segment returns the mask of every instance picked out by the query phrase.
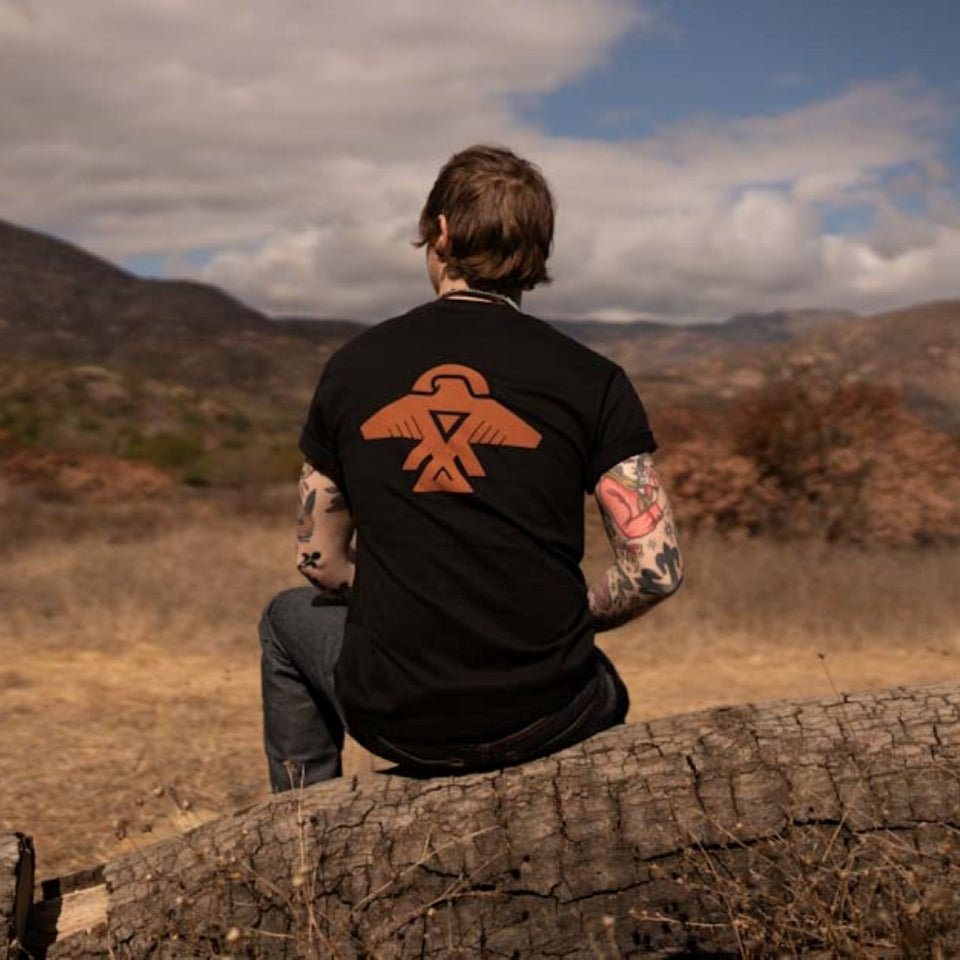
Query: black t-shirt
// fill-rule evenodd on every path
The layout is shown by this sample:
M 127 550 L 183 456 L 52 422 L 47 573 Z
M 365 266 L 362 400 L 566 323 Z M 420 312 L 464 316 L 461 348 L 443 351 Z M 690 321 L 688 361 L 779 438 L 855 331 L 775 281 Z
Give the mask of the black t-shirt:
M 378 325 L 346 344 L 327 362 L 302 434 L 300 446 L 308 461 L 339 484 L 357 526 L 356 575 L 335 683 L 350 729 L 362 743 L 366 733 L 410 741 L 480 742 L 502 736 L 564 705 L 585 682 L 594 666 L 593 630 L 582 573 L 584 496 L 607 470 L 627 457 L 656 449 L 646 414 L 628 378 L 618 366 L 539 320 L 500 304 L 460 300 L 435 301 Z

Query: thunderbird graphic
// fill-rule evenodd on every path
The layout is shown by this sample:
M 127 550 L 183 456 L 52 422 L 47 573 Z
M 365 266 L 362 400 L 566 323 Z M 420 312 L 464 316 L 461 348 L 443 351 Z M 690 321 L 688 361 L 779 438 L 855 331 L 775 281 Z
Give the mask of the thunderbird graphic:
M 364 440 L 401 438 L 420 441 L 406 457 L 401 468 L 408 471 L 422 470 L 412 491 L 419 493 L 434 492 L 463 493 L 474 492 L 466 477 L 483 477 L 486 473 L 473 449 L 477 445 L 510 446 L 535 450 L 541 441 L 541 434 L 491 396 L 489 387 L 484 377 L 472 368 L 456 364 L 445 364 L 431 368 L 419 376 L 408 394 L 386 405 L 366 420 L 360 428 Z

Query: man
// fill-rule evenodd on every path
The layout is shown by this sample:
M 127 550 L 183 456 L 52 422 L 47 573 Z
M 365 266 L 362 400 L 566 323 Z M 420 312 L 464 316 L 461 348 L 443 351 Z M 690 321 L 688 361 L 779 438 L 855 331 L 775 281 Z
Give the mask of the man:
M 300 481 L 299 569 L 313 586 L 287 591 L 272 601 L 261 623 L 265 743 L 274 791 L 339 776 L 345 723 L 357 741 L 414 776 L 496 768 L 552 753 L 625 720 L 628 695 L 613 666 L 594 644 L 594 635 L 643 614 L 679 588 L 682 566 L 670 505 L 651 455 L 656 447 L 643 407 L 621 368 L 520 310 L 521 293 L 545 281 L 554 225 L 553 197 L 537 168 L 504 149 L 477 145 L 454 156 L 439 173 L 420 218 L 420 238 L 436 299 L 373 328 L 348 343 L 329 360 L 315 394 L 300 442 L 306 461 Z M 595 492 L 616 560 L 588 593 L 579 566 L 583 551 L 583 492 Z

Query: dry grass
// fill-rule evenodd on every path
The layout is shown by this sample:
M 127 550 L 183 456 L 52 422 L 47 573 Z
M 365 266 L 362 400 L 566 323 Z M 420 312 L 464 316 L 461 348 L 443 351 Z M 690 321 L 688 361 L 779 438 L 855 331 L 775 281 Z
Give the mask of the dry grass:
M 695 943 L 706 941 L 715 948 L 722 943 L 725 952 L 703 951 L 708 956 L 738 956 L 744 960 L 805 957 L 929 958 L 947 960 L 960 918 L 955 892 L 960 875 L 956 857 L 960 847 L 960 832 L 947 823 L 924 823 L 907 834 L 885 829 L 856 832 L 842 820 L 839 824 L 783 830 L 768 842 L 750 847 L 734 844 L 712 851 L 694 840 L 684 852 L 681 867 L 670 872 L 655 870 L 655 877 L 675 887 L 678 902 L 700 901 L 718 917 L 714 922 L 697 922 L 660 913 L 629 912 L 641 931 L 672 924 Z
M 289 491 L 213 499 L 198 497 L 125 507 L 40 504 L 22 493 L 0 490 L 0 719 L 4 745 L 0 759 L 0 830 L 22 829 L 36 836 L 41 877 L 67 872 L 242 805 L 266 793 L 266 774 L 261 752 L 256 625 L 261 608 L 275 591 L 298 581 L 291 569 L 292 496 Z M 832 683 L 842 689 L 937 681 L 960 674 L 960 596 L 957 552 L 861 552 L 808 545 L 701 542 L 687 544 L 688 580 L 678 597 L 645 619 L 603 639 L 632 689 L 632 720 L 720 703 L 829 693 Z M 603 536 L 591 510 L 585 570 L 593 574 L 607 561 Z M 371 760 L 354 748 L 347 766 L 362 770 Z

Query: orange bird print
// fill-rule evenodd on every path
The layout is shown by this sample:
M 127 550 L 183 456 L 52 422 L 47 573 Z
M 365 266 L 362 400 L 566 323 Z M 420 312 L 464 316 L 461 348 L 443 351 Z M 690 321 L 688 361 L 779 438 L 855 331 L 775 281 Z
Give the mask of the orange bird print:
M 413 492 L 471 493 L 473 489 L 466 477 L 481 477 L 487 475 L 472 447 L 480 445 L 510 446 L 535 450 L 541 441 L 541 434 L 491 396 L 485 377 L 472 368 L 457 364 L 444 364 L 429 369 L 418 377 L 409 393 L 381 408 L 361 425 L 361 435 L 366 440 L 401 438 L 419 441 L 403 461 L 402 470 L 420 470 Z

